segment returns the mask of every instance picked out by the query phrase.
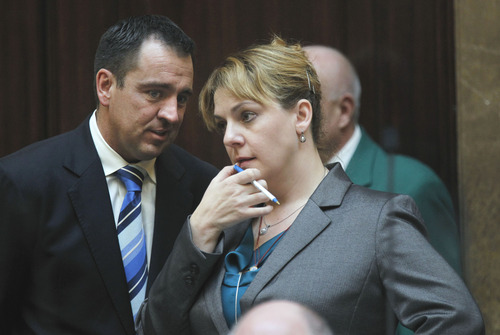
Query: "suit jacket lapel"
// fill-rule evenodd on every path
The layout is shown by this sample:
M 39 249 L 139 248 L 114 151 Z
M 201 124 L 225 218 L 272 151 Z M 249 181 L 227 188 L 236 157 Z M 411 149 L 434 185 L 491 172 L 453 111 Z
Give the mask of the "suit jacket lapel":
M 245 293 L 240 302 L 242 312 L 248 311 L 254 303 L 257 296 L 281 269 L 322 232 L 331 222 L 330 218 L 324 214 L 323 209 L 339 206 L 345 194 L 352 183 L 339 164 L 336 163 L 330 166 L 331 170 L 327 177 L 323 180 L 280 243 L 269 257 Z M 208 281 L 202 293 L 211 318 L 219 333 L 227 333 L 229 330 L 222 312 L 221 287 L 225 271 L 223 262 L 225 258 L 221 257 L 221 262 L 218 266 L 219 271 Z M 249 220 L 225 231 L 225 242 L 227 246 L 224 251 L 224 256 L 229 251 L 234 249 L 239 243 L 251 221 Z
M 311 201 L 308 202 L 286 234 L 275 249 L 270 255 L 261 269 L 245 293 L 241 300 L 241 305 L 242 313 L 246 312 L 255 302 L 256 297 L 264 288 L 281 270 L 291 260 L 330 224 L 330 220 L 321 210 L 318 206 Z M 311 222 L 311 218 L 314 218 L 314 222 Z
M 155 219 L 151 263 L 149 268 L 148 291 L 157 275 L 161 270 L 170 252 L 184 222 L 187 218 L 186 213 L 190 213 L 193 201 L 193 195 L 187 189 L 187 187 L 182 187 L 182 178 L 185 173 L 185 169 L 178 161 L 171 151 L 167 150 L 168 151 L 158 157 L 156 164 L 157 178 L 157 185 Z
M 328 208 L 335 207 L 340 205 L 345 194 L 352 183 L 341 168 L 340 164 L 336 163 L 326 178 L 322 181 L 280 243 L 271 254 L 245 293 L 241 300 L 242 313 L 252 306 L 258 294 L 272 279 L 291 260 L 323 231 L 331 222 L 330 218 L 324 214 L 323 208 Z
M 377 148 L 373 145 L 375 144 L 363 128 L 361 128 L 362 134 L 360 141 L 350 162 L 346 169 L 346 172 L 354 183 L 362 186 L 369 187 L 373 182 L 373 171 L 377 154 Z
M 96 264 L 97 269 L 100 273 L 124 327 L 130 335 L 134 333 L 132 314 L 121 256 L 109 194 L 106 181 L 100 160 L 95 149 L 90 134 L 87 119 L 76 131 L 75 141 L 64 165 L 77 176 L 75 184 L 68 190 L 68 194 L 73 204 L 75 212 Z
M 212 320 L 217 329 L 218 333 L 223 334 L 227 334 L 229 331 L 226 320 L 223 314 L 221 288 L 225 273 L 224 262 L 225 257 L 221 257 L 220 264 L 216 267 L 221 269 L 221 271 L 216 272 L 213 278 L 207 281 L 206 287 L 203 291 L 203 293 L 207 308 L 210 314 Z M 239 244 L 252 220 L 247 220 L 229 229 L 224 232 L 224 241 L 226 246 L 223 252 L 224 256 L 230 251 L 234 250 Z
M 217 329 L 218 333 L 223 334 L 227 334 L 229 330 L 226 320 L 223 313 L 221 290 L 223 278 L 225 273 L 224 264 L 224 257 L 221 257 L 221 267 L 223 271 L 219 271 L 214 279 L 208 281 L 203 293 L 207 308 L 208 311 L 213 322 Z

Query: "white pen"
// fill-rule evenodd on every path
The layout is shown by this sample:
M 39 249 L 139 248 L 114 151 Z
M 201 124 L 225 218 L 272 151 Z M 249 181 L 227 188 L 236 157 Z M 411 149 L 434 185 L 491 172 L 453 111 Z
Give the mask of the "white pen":
M 276 197 L 273 195 L 265 188 L 259 183 L 255 180 L 253 180 L 252 183 L 255 187 L 265 194 L 270 200 L 279 205 L 281 205 L 280 204 Z M 238 172 L 240 172 L 245 171 L 242 168 L 235 164 L 233 167 Z

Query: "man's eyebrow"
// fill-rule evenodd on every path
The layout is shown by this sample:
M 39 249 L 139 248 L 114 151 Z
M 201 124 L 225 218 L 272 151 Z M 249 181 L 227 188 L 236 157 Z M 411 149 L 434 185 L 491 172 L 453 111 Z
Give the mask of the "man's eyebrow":
M 191 89 L 186 89 L 181 92 L 186 95 L 191 96 L 193 95 L 193 90 Z
M 167 83 L 159 82 L 147 82 L 143 83 L 140 83 L 138 86 L 143 89 L 152 88 L 160 88 L 168 90 L 172 90 L 173 89 L 173 85 Z M 193 95 L 193 90 L 190 88 L 186 88 L 180 92 L 183 94 L 188 95 L 190 96 Z
M 172 85 L 167 83 L 161 82 L 143 82 L 138 84 L 139 87 L 149 88 L 150 87 L 157 87 L 164 88 L 168 89 L 172 87 Z

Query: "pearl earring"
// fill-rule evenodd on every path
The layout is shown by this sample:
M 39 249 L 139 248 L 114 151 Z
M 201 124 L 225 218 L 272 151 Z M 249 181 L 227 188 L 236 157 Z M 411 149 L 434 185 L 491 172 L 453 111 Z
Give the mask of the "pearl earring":
M 302 132 L 300 136 L 300 139 L 299 139 L 301 143 L 305 143 L 306 142 L 306 138 L 304 134 L 304 132 Z

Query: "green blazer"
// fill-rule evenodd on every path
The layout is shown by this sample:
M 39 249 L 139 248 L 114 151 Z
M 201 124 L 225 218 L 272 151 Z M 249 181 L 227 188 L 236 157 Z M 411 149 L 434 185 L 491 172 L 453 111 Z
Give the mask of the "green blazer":
M 459 234 L 451 198 L 445 186 L 438 176 L 426 165 L 410 157 L 399 155 L 390 155 L 371 139 L 364 129 L 362 129 L 362 137 L 350 162 L 346 169 L 346 173 L 354 183 L 371 189 L 409 195 L 414 199 L 421 213 L 428 232 L 429 241 L 433 246 L 460 275 L 461 273 Z M 392 159 L 392 168 L 389 166 Z
M 354 183 L 371 189 L 409 195 L 414 199 L 420 211 L 427 229 L 429 241 L 432 245 L 455 270 L 458 274 L 462 273 L 461 269 L 459 239 L 459 234 L 451 198 L 445 186 L 438 176 L 429 167 L 415 159 L 406 156 L 387 154 L 377 143 L 373 141 L 362 127 L 362 136 L 353 156 L 346 169 L 346 173 Z M 396 335 L 414 334 L 411 331 L 399 325 Z

